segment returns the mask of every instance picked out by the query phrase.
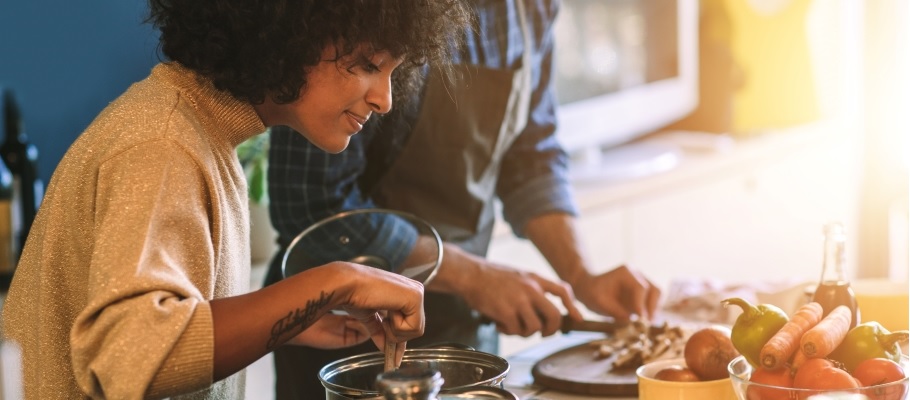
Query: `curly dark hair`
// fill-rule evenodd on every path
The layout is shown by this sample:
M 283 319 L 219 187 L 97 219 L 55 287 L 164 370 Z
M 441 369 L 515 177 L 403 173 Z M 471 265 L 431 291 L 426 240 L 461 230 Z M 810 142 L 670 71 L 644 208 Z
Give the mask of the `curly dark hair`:
M 393 95 L 396 101 L 403 101 L 419 84 L 419 67 L 428 64 L 447 72 L 447 63 L 460 44 L 461 33 L 472 21 L 470 9 L 459 0 L 163 0 L 149 0 L 150 12 L 148 21 L 161 30 L 159 47 L 164 56 L 185 66 L 210 79 L 216 88 L 227 91 L 237 98 L 255 104 L 261 104 L 267 95 L 280 104 L 297 100 L 301 88 L 308 83 L 304 68 L 318 64 L 325 45 L 335 44 L 339 58 L 353 53 L 357 46 L 365 44 L 373 51 L 387 51 L 396 57 L 404 57 L 404 61 L 393 75 Z

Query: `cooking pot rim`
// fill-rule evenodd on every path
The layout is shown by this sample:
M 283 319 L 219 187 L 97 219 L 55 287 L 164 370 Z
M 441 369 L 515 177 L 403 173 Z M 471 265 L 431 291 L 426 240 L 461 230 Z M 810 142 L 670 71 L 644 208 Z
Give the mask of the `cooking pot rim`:
M 468 363 L 475 365 L 489 368 L 498 372 L 496 376 L 466 385 L 448 388 L 444 390 L 452 390 L 481 385 L 497 384 L 504 380 L 510 370 L 510 366 L 507 360 L 499 356 L 481 351 L 450 348 L 419 348 L 406 350 L 402 361 L 439 360 Z M 360 354 L 337 360 L 324 366 L 319 372 L 319 379 L 326 389 L 345 396 L 358 397 L 380 396 L 379 391 L 352 388 L 336 384 L 330 381 L 336 375 L 362 368 L 369 366 L 384 365 L 384 353 L 378 352 Z

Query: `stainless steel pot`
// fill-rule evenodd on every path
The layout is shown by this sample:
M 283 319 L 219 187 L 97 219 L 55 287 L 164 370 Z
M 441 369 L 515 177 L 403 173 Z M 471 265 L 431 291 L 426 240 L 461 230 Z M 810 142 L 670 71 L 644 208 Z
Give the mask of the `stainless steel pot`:
M 509 370 L 509 362 L 498 356 L 478 351 L 449 348 L 431 348 L 427 349 L 409 349 L 405 351 L 401 368 L 420 368 L 439 371 L 444 382 L 440 395 L 463 392 L 471 387 L 491 387 L 500 388 Z M 326 391 L 326 400 L 372 399 L 382 400 L 383 398 L 376 388 L 377 376 L 383 372 L 384 362 L 384 355 L 379 352 L 358 355 L 339 360 L 324 366 L 319 373 L 319 378 Z

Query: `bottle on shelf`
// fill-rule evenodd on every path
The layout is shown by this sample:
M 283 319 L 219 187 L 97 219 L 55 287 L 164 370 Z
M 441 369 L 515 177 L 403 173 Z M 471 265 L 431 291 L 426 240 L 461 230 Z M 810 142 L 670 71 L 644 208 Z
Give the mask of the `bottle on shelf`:
M 23 249 L 32 224 L 43 196 L 44 185 L 38 174 L 38 151 L 35 145 L 30 143 L 23 127 L 22 116 L 12 90 L 6 89 L 2 92 L 5 133 L 4 140 L 0 147 L 0 155 L 13 177 L 13 187 L 14 205 L 18 205 L 17 216 L 19 228 L 15 234 L 17 243 L 16 251 L 17 259 Z
M 825 224 L 824 233 L 824 255 L 821 279 L 813 295 L 812 301 L 818 302 L 822 307 L 825 315 L 838 306 L 844 305 L 850 308 L 852 316 L 851 329 L 861 321 L 856 298 L 846 274 L 845 262 L 846 235 L 843 224 L 837 222 Z

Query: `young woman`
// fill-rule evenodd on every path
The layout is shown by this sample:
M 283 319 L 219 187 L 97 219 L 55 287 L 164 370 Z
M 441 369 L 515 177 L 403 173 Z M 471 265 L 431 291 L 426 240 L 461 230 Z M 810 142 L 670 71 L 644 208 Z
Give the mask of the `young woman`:
M 467 14 L 458 0 L 352 0 L 192 1 L 152 0 L 150 21 L 161 29 L 160 48 L 168 59 L 110 104 L 74 143 L 56 169 L 26 245 L 4 308 L 4 334 L 22 347 L 25 396 L 30 399 L 182 397 L 235 399 L 243 397 L 243 368 L 286 342 L 325 348 L 347 346 L 371 339 L 380 347 L 386 340 L 403 341 L 422 335 L 424 324 L 421 284 L 397 275 L 350 263 L 333 263 L 301 273 L 267 288 L 249 294 L 249 239 L 246 183 L 234 147 L 270 126 L 287 125 L 327 152 L 341 152 L 369 118 L 391 110 L 393 87 L 405 94 L 413 71 L 424 64 L 443 65 L 455 30 L 467 23 Z M 348 310 L 356 319 L 327 314 L 338 307 Z M 391 337 L 386 337 L 380 323 L 390 324 Z M 379 311 L 387 313 L 387 322 L 380 322 Z

